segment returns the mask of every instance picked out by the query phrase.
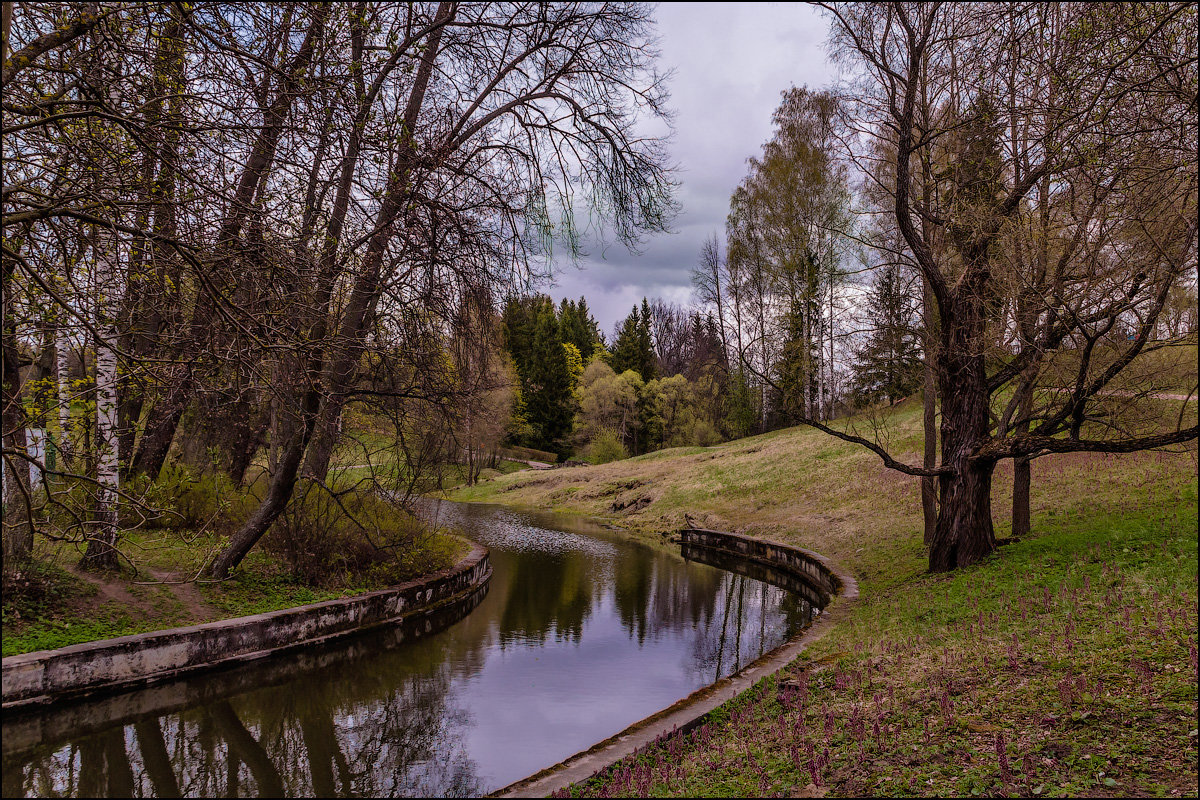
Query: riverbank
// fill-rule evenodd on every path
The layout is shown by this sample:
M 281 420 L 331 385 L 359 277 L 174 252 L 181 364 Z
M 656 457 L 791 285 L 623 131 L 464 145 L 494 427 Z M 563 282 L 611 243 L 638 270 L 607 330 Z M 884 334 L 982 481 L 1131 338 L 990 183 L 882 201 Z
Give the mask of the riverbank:
M 320 602 L 358 596 L 446 568 L 468 552 L 472 544 L 458 537 L 440 533 L 431 534 L 387 576 L 395 580 L 382 583 L 371 576 L 332 574 L 324 587 L 299 579 L 280 558 L 259 548 L 251 552 L 229 580 L 218 582 L 195 579 L 204 564 L 222 541 L 216 534 L 189 536 L 186 531 L 151 530 L 127 532 L 122 549 L 133 556 L 137 572 L 127 565 L 118 572 L 90 573 L 77 568 L 80 553 L 69 543 L 39 543 L 39 558 L 14 578 L 24 584 L 11 591 L 6 587 L 3 609 L 3 653 L 5 657 L 178 627 L 272 612 Z
M 467 555 L 451 567 L 384 590 L 276 611 L 110 639 L 4 658 L 3 667 L 4 712 L 160 683 L 190 674 L 245 663 L 302 650 L 313 650 L 379 626 L 408 627 L 418 617 L 463 617 L 486 591 L 491 572 L 487 549 L 475 544 Z M 412 639 L 437 628 L 431 623 L 408 631 Z
M 571 791 L 575 795 L 709 796 L 796 795 L 1173 795 L 1194 793 L 1197 779 L 1196 697 L 1197 581 L 1196 450 L 1112 457 L 1085 455 L 1048 457 L 1034 462 L 1033 534 L 1022 542 L 1007 541 L 1011 468 L 997 474 L 993 510 L 1004 546 L 982 564 L 948 575 L 925 575 L 917 481 L 882 468 L 874 456 L 814 431 L 791 429 L 710 448 L 678 449 L 602 466 L 505 476 L 451 495 L 455 499 L 530 505 L 601 516 L 639 532 L 683 528 L 685 512 L 699 525 L 794 543 L 823 553 L 858 578 L 862 597 L 845 620 L 781 673 L 710 714 L 710 721 L 685 738 L 670 739 Z M 893 449 L 920 452 L 919 410 L 898 408 Z

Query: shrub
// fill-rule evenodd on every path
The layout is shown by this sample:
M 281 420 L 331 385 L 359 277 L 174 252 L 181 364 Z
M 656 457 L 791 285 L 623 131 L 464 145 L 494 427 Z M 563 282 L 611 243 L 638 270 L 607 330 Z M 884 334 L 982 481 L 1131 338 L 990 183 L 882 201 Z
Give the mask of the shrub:
M 122 518 L 122 525 L 128 527 L 142 526 L 172 529 L 194 529 L 209 525 L 220 529 L 228 526 L 232 517 L 231 499 L 240 495 L 227 476 L 219 472 L 198 474 L 184 463 L 174 462 L 164 466 L 157 481 L 144 490 L 145 508 L 131 507 Z
M 595 464 L 602 464 L 625 459 L 629 457 L 629 453 L 617 432 L 610 428 L 603 428 L 592 439 L 588 446 L 586 456 L 588 460 Z
M 451 554 L 430 546 L 434 532 L 418 519 L 366 489 L 355 489 L 333 496 L 325 488 L 308 485 L 301 487 L 263 541 L 264 550 L 281 558 L 295 579 L 310 585 L 326 587 L 335 585 L 384 586 L 402 581 L 448 564 Z
M 720 443 L 722 439 L 721 435 L 711 421 L 702 418 L 696 420 L 693 425 L 691 433 L 691 445 L 705 447 Z
M 95 587 L 79 579 L 60 567 L 46 561 L 32 559 L 13 564 L 6 563 L 3 570 L 2 594 L 3 598 L 3 622 L 6 626 L 15 622 L 36 618 L 60 608 L 70 599 L 96 593 Z

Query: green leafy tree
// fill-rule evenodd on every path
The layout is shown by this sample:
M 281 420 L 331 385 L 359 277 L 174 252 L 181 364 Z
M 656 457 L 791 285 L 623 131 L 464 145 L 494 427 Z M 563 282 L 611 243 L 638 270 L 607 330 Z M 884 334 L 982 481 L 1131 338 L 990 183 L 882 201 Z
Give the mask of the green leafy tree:
M 567 341 L 562 344 L 566 358 L 572 396 L 577 403 L 579 399 L 581 386 L 581 380 L 584 369 L 583 360 L 578 348 L 574 343 Z
M 759 412 L 756 405 L 757 393 L 751 388 L 744 371 L 739 369 L 731 373 L 726 397 L 723 424 L 729 438 L 740 438 L 751 434 L 757 429 Z
M 681 374 L 677 374 L 648 382 L 644 393 L 653 415 L 653 430 L 659 447 L 673 447 L 696 444 L 695 438 L 697 415 L 694 386 Z

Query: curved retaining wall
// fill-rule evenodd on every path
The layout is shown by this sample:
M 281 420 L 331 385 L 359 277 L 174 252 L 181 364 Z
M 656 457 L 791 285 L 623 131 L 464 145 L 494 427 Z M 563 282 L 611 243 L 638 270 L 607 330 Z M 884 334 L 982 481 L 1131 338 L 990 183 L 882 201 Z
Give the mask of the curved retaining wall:
M 474 543 L 470 553 L 450 568 L 398 586 L 345 599 L 333 600 L 279 611 L 75 645 L 51 651 L 40 651 L 3 658 L 3 707 L 4 711 L 169 680 L 186 673 L 259 659 L 286 651 L 324 643 L 448 604 L 478 602 L 474 592 L 490 580 L 491 568 L 487 549 Z
M 810 644 L 823 636 L 834 622 L 844 616 L 846 606 L 840 601 L 831 613 L 823 613 L 800 635 L 756 660 L 739 671 L 699 690 L 584 751 L 492 793 L 490 797 L 547 797 L 577 782 L 582 781 L 664 736 L 686 732 L 701 723 L 708 713 L 789 664 Z M 731 558 L 759 564 L 804 582 L 811 588 L 805 597 L 821 596 L 820 608 L 827 606 L 834 595 L 850 602 L 858 598 L 857 584 L 852 576 L 839 570 L 819 554 L 804 548 L 718 531 L 687 528 L 679 531 L 679 541 L 685 550 L 707 550 Z M 766 582 L 777 582 L 764 574 Z
M 5 759 L 25 755 L 49 742 L 89 735 L 116 725 L 125 725 L 150 716 L 160 716 L 293 680 L 298 676 L 335 671 L 344 674 L 360 662 L 377 657 L 379 653 L 445 629 L 470 614 L 486 596 L 489 588 L 486 582 L 445 602 L 411 612 L 393 624 L 377 626 L 360 635 L 334 640 L 324 645 L 308 645 L 285 654 L 207 672 L 198 671 L 132 691 L 105 693 L 63 704 L 45 713 L 37 713 L 44 708 L 31 706 L 4 715 L 0 721 L 0 748 Z
M 779 587 L 803 599 L 812 609 L 823 609 L 829 601 L 827 593 L 813 584 L 807 576 L 801 577 L 790 569 L 785 569 L 764 562 L 730 554 L 730 552 L 700 545 L 682 543 L 681 554 L 685 561 L 692 561 L 716 567 L 725 571 L 757 580 Z
M 681 544 L 702 547 L 763 564 L 773 568 L 794 574 L 819 592 L 820 606 L 826 606 L 834 596 L 842 590 L 843 582 L 826 563 L 823 556 L 800 547 L 745 536 L 733 533 L 702 529 L 689 528 L 679 531 Z

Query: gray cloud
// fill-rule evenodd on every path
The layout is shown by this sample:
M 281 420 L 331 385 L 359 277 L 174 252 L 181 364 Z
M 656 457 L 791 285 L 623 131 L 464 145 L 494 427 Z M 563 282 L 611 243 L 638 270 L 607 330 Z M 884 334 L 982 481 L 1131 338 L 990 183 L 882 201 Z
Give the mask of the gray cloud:
M 584 296 L 603 330 L 609 332 L 644 295 L 684 303 L 690 298 L 690 272 L 705 236 L 723 231 L 729 196 L 745 174 L 747 159 L 758 154 L 771 132 L 771 116 L 783 91 L 793 85 L 828 86 L 837 73 L 826 60 L 823 47 L 828 27 L 816 8 L 803 4 L 771 3 L 663 3 L 657 13 L 663 69 L 676 69 L 671 88 L 676 130 L 670 153 L 681 169 L 678 198 L 682 208 L 669 233 L 654 236 L 644 243 L 639 254 L 632 254 L 619 244 L 606 247 L 594 240 L 586 245 L 588 253 L 575 267 L 567 258 L 555 258 L 555 284 L 549 293 L 556 299 Z

